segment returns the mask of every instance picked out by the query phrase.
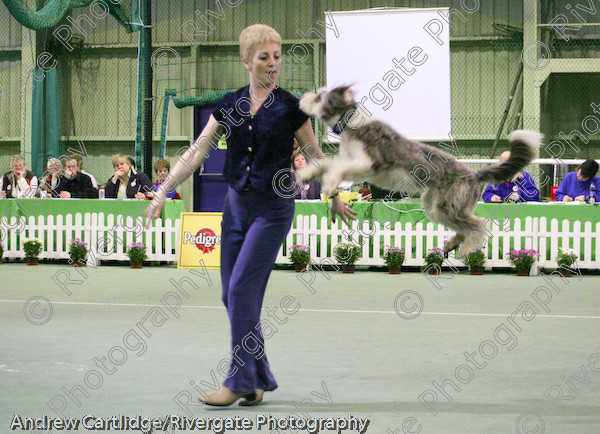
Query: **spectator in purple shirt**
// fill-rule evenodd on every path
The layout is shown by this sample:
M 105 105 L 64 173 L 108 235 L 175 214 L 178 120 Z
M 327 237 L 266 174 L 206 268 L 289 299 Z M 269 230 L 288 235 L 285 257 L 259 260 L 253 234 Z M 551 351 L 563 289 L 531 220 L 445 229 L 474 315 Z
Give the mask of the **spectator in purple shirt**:
M 588 200 L 592 192 L 595 191 L 594 195 L 596 202 L 600 201 L 600 196 L 598 190 L 600 183 L 600 178 L 596 174 L 598 171 L 598 163 L 592 159 L 588 159 L 574 172 L 567 173 L 556 192 L 556 200 L 565 202 L 578 201 L 584 202 Z
M 500 184 L 489 184 L 485 189 L 482 197 L 485 202 L 516 202 L 539 201 L 539 191 L 530 175 L 526 172 L 522 171 L 517 174 L 512 179 Z M 506 151 L 500 155 L 499 162 L 501 164 L 507 161 L 510 156 L 510 152 Z

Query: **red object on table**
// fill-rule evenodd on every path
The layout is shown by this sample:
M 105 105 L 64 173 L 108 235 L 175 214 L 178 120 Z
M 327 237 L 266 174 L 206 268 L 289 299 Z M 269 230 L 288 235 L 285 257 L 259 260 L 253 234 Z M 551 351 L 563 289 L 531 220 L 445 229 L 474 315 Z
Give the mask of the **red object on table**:
M 558 188 L 558 186 L 551 186 L 551 199 L 552 201 L 556 201 L 556 191 Z

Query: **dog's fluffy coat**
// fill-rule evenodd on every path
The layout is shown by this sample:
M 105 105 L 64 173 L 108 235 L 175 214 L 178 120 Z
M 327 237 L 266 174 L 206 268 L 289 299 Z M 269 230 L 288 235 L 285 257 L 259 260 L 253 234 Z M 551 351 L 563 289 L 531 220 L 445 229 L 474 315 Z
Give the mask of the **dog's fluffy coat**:
M 509 135 L 510 159 L 502 164 L 492 165 L 477 171 L 472 171 L 449 154 L 437 148 L 403 137 L 385 123 L 370 117 L 361 116 L 358 110 L 352 115 L 351 110 L 356 108 L 353 92 L 346 86 L 329 90 L 322 88 L 316 93 L 307 93 L 300 99 L 300 107 L 304 112 L 321 120 L 328 126 L 333 127 L 341 121 L 347 125 L 342 131 L 339 155 L 328 161 L 312 161 L 298 173 L 304 181 L 316 177 L 322 178 L 322 191 L 330 197 L 336 193 L 338 184 L 343 180 L 352 180 L 356 182 L 370 182 L 388 190 L 403 191 L 420 191 L 426 215 L 429 219 L 453 230 L 457 233 L 445 243 L 443 251 L 447 252 L 461 245 L 458 257 L 463 257 L 481 247 L 486 239 L 483 219 L 473 216 L 473 211 L 480 195 L 482 182 L 502 182 L 511 178 L 532 161 L 542 140 L 542 135 L 536 132 L 522 130 L 514 131 Z

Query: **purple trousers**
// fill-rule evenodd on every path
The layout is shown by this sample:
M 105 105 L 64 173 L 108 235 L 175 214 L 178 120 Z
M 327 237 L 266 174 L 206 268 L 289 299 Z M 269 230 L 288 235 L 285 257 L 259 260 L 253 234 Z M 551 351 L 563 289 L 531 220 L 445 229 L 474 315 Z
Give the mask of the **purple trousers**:
M 239 193 L 230 187 L 225 200 L 222 223 L 221 260 L 222 300 L 227 310 L 231 325 L 232 347 L 232 356 L 227 378 L 223 384 L 234 392 L 252 392 L 256 389 L 271 391 L 278 387 L 270 368 L 265 351 L 264 339 L 260 327 L 260 317 L 265 290 L 279 250 L 290 229 L 295 209 L 294 198 L 283 198 L 273 194 L 265 194 L 254 191 L 247 191 Z

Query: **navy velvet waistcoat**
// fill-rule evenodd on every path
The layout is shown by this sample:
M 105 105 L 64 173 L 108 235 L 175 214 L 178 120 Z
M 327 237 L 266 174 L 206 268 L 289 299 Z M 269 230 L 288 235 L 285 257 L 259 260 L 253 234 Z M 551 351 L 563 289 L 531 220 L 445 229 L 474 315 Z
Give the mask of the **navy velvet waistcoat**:
M 238 192 L 249 186 L 258 192 L 273 193 L 273 178 L 279 172 L 277 180 L 284 174 L 282 178 L 290 178 L 290 168 L 294 134 L 307 120 L 308 116 L 300 110 L 298 99 L 290 93 L 278 87 L 273 90 L 253 117 L 250 113 L 249 85 L 234 92 L 226 94 L 213 112 L 213 116 L 225 129 L 227 136 L 227 150 L 224 174 L 227 183 Z

